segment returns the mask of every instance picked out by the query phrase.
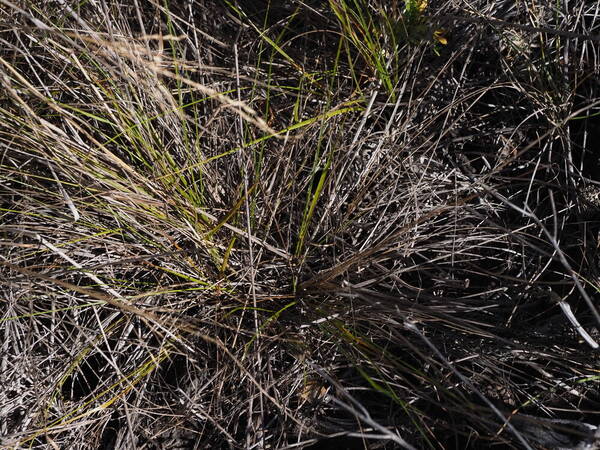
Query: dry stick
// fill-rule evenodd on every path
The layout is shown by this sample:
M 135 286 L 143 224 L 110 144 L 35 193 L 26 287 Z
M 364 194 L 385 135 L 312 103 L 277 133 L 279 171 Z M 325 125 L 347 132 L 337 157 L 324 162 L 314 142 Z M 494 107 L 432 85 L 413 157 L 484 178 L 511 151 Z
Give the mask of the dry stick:
M 562 309 L 563 313 L 567 318 L 579 334 L 594 350 L 599 348 L 599 344 L 593 339 L 581 325 L 575 316 L 569 304 L 562 298 L 557 294 L 554 291 L 550 290 L 549 295 L 551 300 L 557 303 L 560 308 Z
M 498 25 L 507 28 L 513 28 L 525 31 L 551 34 L 571 38 L 587 40 L 600 42 L 600 35 L 588 35 L 546 27 L 538 27 L 509 22 L 499 19 L 487 17 L 471 17 L 449 14 L 444 14 L 437 16 L 423 16 L 428 19 L 450 19 L 464 22 L 488 24 Z
M 80 214 L 77 208 L 68 193 L 64 188 L 61 182 L 55 172 L 53 168 L 51 163 L 46 163 L 53 177 L 57 184 L 59 191 L 63 197 L 64 200 L 67 205 L 73 216 L 73 221 L 76 222 L 80 219 Z

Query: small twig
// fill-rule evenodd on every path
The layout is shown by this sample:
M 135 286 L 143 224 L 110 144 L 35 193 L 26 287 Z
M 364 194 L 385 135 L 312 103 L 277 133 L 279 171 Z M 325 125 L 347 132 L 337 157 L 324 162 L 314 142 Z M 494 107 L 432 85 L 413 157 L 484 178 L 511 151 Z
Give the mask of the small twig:
M 567 318 L 582 338 L 594 349 L 598 349 L 599 345 L 587 332 L 581 325 L 575 316 L 572 310 L 570 305 L 562 298 L 557 294 L 551 290 L 549 292 L 550 298 L 558 304 Z
M 471 23 L 478 23 L 496 25 L 506 28 L 512 28 L 530 32 L 543 33 L 551 34 L 571 38 L 600 42 L 600 35 L 588 35 L 546 27 L 538 27 L 509 22 L 499 19 L 482 16 L 483 17 L 469 17 L 451 14 L 446 14 L 433 17 L 429 16 L 428 19 L 448 19 Z

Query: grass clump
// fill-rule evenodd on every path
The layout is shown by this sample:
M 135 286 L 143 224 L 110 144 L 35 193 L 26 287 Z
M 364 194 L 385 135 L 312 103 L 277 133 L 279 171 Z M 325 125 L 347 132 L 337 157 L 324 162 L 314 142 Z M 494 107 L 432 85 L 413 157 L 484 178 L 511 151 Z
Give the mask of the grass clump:
M 593 144 L 599 139 L 598 10 L 584 2 L 546 5 L 478 2 L 248 1 L 85 2 L 76 4 L 0 2 L 0 303 L 2 336 L 0 447 L 5 448 L 482 448 L 499 445 L 517 448 L 572 448 L 597 441 L 599 288 L 600 162 Z

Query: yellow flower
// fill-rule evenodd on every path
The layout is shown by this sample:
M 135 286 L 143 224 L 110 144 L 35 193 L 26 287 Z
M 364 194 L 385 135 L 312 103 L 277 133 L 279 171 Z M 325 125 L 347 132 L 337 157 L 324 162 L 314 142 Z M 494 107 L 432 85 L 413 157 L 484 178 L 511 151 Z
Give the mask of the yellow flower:
M 434 40 L 440 44 L 445 45 L 447 45 L 448 41 L 446 37 L 444 36 L 445 32 L 445 30 L 443 29 L 439 29 L 434 31 L 433 36 Z

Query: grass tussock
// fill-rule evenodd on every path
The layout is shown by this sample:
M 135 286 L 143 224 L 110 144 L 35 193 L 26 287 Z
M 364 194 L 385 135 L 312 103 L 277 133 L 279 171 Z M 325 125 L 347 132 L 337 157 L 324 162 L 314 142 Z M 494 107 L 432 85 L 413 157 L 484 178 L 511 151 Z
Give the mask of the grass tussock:
M 282 2 L 213 0 L 38 2 L 0 0 L 0 331 L 2 338 L 0 373 L 0 447 L 5 448 L 141 449 L 244 448 L 597 448 L 600 404 L 598 382 L 600 162 L 599 12 L 594 2 L 512 2 L 312 0 Z

